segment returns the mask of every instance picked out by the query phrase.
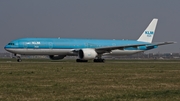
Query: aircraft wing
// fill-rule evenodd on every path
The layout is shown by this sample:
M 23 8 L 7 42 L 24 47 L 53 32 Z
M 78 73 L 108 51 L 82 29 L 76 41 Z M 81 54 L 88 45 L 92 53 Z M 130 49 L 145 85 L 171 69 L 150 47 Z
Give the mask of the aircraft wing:
M 157 46 L 169 44 L 173 44 L 177 42 L 157 42 L 159 43 L 153 43 L 155 44 L 151 43 L 147 44 L 149 43 L 143 44 L 134 44 L 128 45 L 118 46 L 104 47 L 96 48 L 96 50 L 95 48 L 96 52 L 101 53 L 111 52 L 113 50 L 118 49 L 123 50 L 124 48 L 131 47 L 145 46 Z
M 123 50 L 124 48 L 131 47 L 135 47 L 147 45 L 152 45 L 149 43 L 150 44 L 146 43 L 148 44 L 133 44 L 129 45 L 117 46 L 104 47 L 96 48 L 95 50 L 99 53 L 111 52 L 111 51 L 116 49 Z
M 168 42 L 164 42 L 152 43 L 152 45 L 157 45 L 157 46 L 169 44 L 173 44 L 177 42 L 169 41 Z
M 122 50 L 125 48 L 130 47 L 135 47 L 147 45 L 152 45 L 149 43 L 150 44 L 147 43 L 145 44 L 135 44 L 127 45 L 119 46 L 115 46 L 103 47 L 95 48 L 96 52 L 100 53 L 111 52 L 111 50 L 119 49 Z M 71 51 L 77 53 L 79 50 L 80 49 L 74 49 Z

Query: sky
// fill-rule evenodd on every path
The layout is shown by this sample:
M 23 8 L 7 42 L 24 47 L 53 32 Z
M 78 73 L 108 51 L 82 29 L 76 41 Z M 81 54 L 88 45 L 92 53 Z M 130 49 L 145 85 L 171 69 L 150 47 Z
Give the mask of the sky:
M 180 33 L 179 35 L 180 27 L 179 28 L 180 20 L 180 0 L 0 0 L 0 52 L 5 52 L 4 47 L 6 44 L 15 39 L 22 38 L 34 37 L 53 38 L 59 37 L 64 38 L 79 38 L 102 39 L 124 39 L 137 40 L 154 17 L 159 19 L 153 42 L 174 41 L 178 43 L 171 45 L 167 45 L 159 47 L 156 49 L 147 52 L 154 53 L 169 53 L 173 52 L 180 53 Z

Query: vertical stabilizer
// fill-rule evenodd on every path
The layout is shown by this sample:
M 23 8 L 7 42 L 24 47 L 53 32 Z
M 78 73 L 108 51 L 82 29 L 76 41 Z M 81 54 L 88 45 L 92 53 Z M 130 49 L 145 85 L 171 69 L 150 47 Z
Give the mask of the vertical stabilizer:
M 153 19 L 149 25 L 139 38 L 137 41 L 147 42 L 151 43 L 153 39 L 153 37 L 155 33 L 156 26 L 158 21 L 158 19 Z

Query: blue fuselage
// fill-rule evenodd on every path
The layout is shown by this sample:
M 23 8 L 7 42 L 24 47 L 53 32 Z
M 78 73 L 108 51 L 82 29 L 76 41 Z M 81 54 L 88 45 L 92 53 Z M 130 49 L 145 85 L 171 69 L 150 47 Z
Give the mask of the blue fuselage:
M 24 39 L 19 39 L 11 41 L 9 44 L 4 47 L 6 50 L 12 53 L 23 54 L 36 54 L 51 55 L 66 54 L 68 55 L 72 53 L 72 50 L 88 48 L 96 49 L 97 48 L 105 47 L 120 46 L 130 45 L 139 44 L 149 44 L 151 43 L 137 41 L 133 40 L 110 40 L 92 39 L 78 39 L 60 38 L 22 38 Z M 138 47 L 127 47 L 119 51 L 134 51 L 136 54 L 136 50 L 137 52 L 149 50 L 150 49 L 147 49 L 142 46 Z M 152 47 L 154 48 L 158 47 L 156 46 L 157 47 Z M 65 51 L 62 51 L 63 50 Z

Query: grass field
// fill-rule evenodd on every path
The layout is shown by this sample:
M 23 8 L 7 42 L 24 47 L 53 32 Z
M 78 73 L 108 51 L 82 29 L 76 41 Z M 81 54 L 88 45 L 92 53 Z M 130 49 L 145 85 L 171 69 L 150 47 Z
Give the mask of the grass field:
M 80 101 L 78 100 L 87 101 L 180 101 L 180 61 L 130 61 L 108 61 L 105 63 L 76 63 L 73 61 L 69 61 L 67 60 L 55 62 L 50 60 L 25 60 L 20 63 L 15 62 L 15 60 L 10 60 L 0 59 L 0 100 L 3 101 L 67 101 Z

